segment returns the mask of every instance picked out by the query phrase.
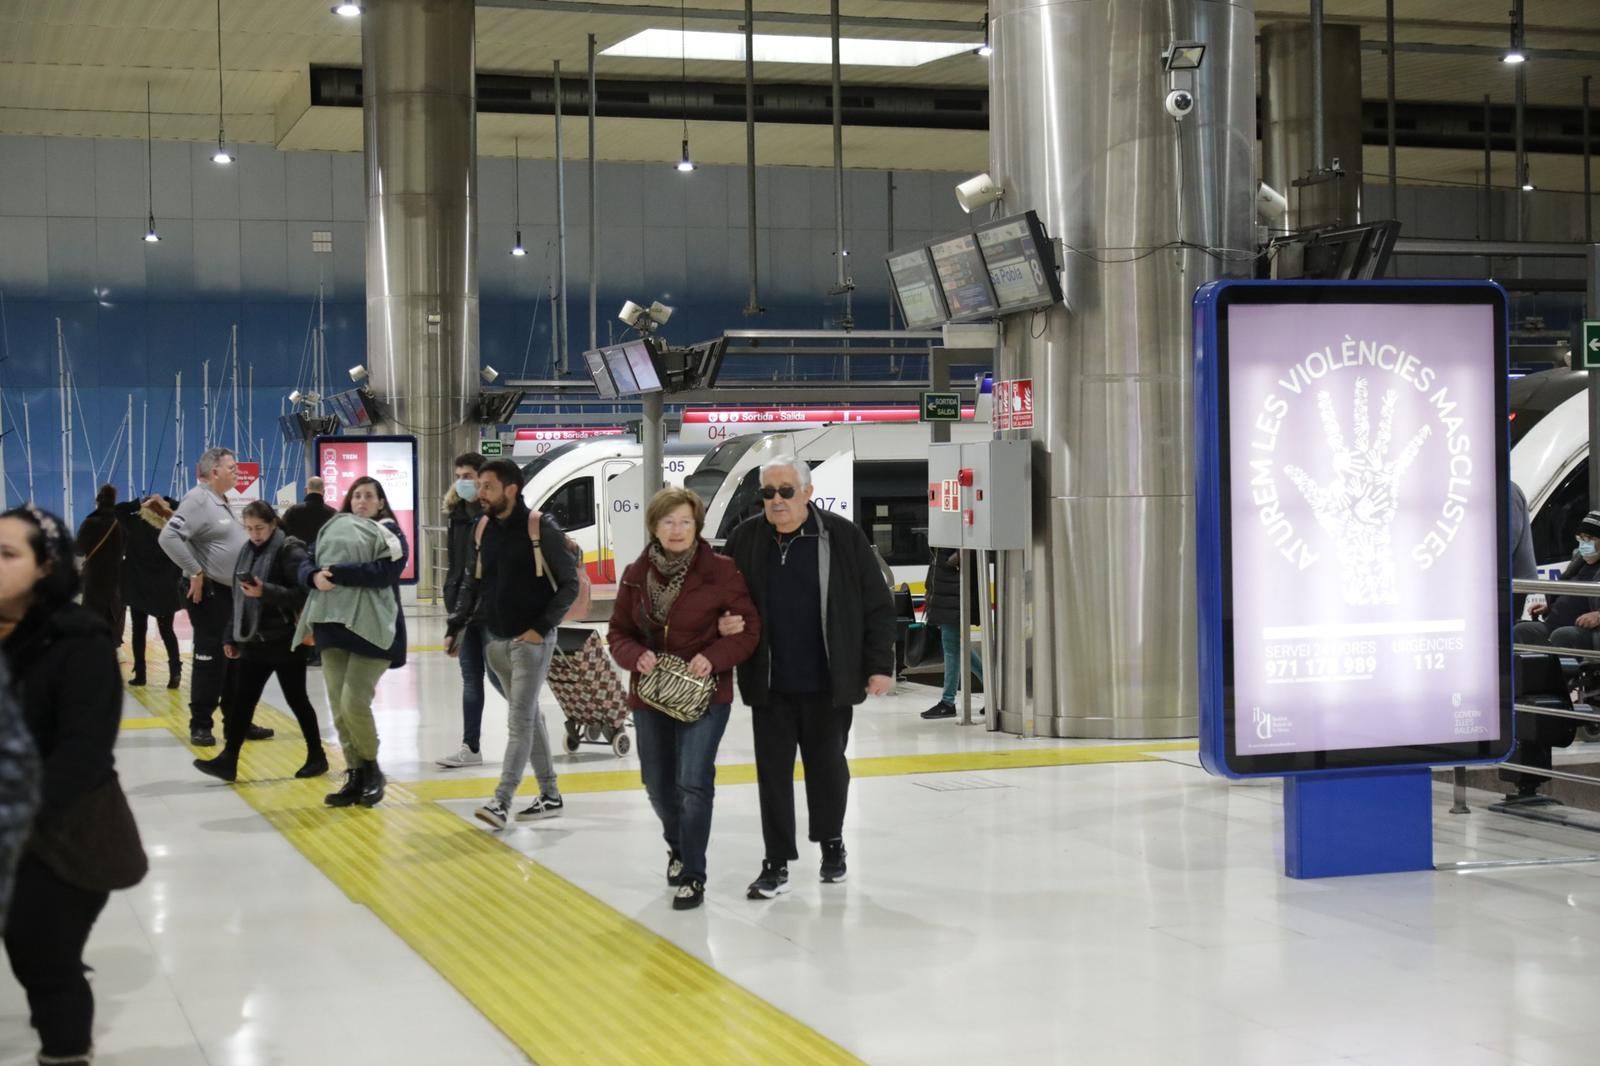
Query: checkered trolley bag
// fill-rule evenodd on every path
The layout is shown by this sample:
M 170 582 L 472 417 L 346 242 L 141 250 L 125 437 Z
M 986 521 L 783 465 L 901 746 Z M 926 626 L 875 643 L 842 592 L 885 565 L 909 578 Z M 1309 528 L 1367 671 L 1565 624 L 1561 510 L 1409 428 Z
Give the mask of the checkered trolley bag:
M 575 753 L 583 742 L 609 745 L 620 758 L 631 750 L 631 739 L 627 731 L 629 715 L 626 693 L 612 664 L 605 642 L 596 631 L 562 626 L 559 630 L 548 676 L 548 684 L 565 716 L 565 751 Z

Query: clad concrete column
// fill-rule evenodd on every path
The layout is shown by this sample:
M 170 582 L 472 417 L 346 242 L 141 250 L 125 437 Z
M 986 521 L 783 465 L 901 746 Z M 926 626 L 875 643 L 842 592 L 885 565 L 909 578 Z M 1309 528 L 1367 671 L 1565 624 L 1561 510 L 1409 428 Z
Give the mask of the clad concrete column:
M 476 442 L 477 429 L 469 420 L 479 390 L 475 100 L 475 25 L 473 0 L 367 0 L 362 18 L 365 152 L 368 199 L 367 240 L 367 356 L 372 385 L 387 410 L 389 432 L 414 435 L 418 442 L 419 526 L 437 524 L 440 504 L 453 477 L 450 460 Z M 426 535 L 410 548 L 417 563 L 420 598 L 436 591 Z
M 1196 287 L 1224 273 L 1248 277 L 1252 271 L 1254 158 L 1254 7 L 1247 0 L 992 0 L 991 173 L 1004 189 L 1003 213 L 1036 210 L 1050 234 L 1065 241 L 1064 306 L 1006 321 L 996 377 L 1033 379 L 1035 429 L 1010 432 L 1032 441 L 1034 502 L 1032 547 L 1004 554 L 1000 580 L 1001 729 L 1058 736 L 1144 738 L 1194 735 L 1197 725 L 1190 299 Z M 1159 57 L 1172 39 L 1205 42 L 1204 63 L 1193 80 L 1194 112 L 1179 123 L 1164 108 L 1170 84 Z
M 1272 23 L 1261 31 L 1263 117 L 1262 124 L 1262 179 L 1289 199 L 1291 227 L 1300 228 L 1358 222 L 1362 163 L 1362 99 L 1360 26 L 1327 23 L 1324 27 L 1324 90 L 1322 98 L 1326 160 L 1314 159 L 1313 117 L 1316 113 L 1312 55 L 1313 27 L 1307 23 Z M 1318 165 L 1330 167 L 1337 158 L 1345 177 L 1296 188 L 1294 184 Z

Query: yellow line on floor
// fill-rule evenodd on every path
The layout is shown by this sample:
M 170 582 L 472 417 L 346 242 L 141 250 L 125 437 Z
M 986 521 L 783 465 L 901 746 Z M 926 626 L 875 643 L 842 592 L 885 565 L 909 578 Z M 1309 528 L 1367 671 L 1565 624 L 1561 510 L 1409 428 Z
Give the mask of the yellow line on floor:
M 978 751 L 898 756 L 867 757 L 850 760 L 852 776 L 858 778 L 1064 766 L 1114 764 L 1159 761 L 1152 753 L 1196 750 L 1195 741 L 1166 743 L 1085 747 L 1034 747 L 1003 751 Z M 436 802 L 490 797 L 499 781 L 497 777 L 447 777 L 408 782 L 406 788 L 419 798 Z M 637 770 L 619 770 L 562 774 L 560 784 L 561 792 L 575 794 L 639 790 L 643 787 Z M 754 784 L 756 780 L 754 764 L 730 764 L 717 766 L 717 786 Z M 537 781 L 526 779 L 518 795 L 537 794 Z M 796 767 L 796 779 L 803 779 L 803 767 Z
M 121 720 L 120 728 L 124 730 L 138 730 L 165 729 L 169 728 L 169 724 L 165 718 L 144 716 L 140 717 L 126 717 Z
M 678 1061 L 738 1064 L 757 1062 L 856 1063 L 857 1058 L 667 941 L 541 866 L 401 784 L 391 784 L 385 801 L 375 809 L 331 809 L 321 801 L 336 779 L 296 780 L 291 775 L 304 756 L 292 718 L 262 703 L 255 720 L 278 729 L 279 739 L 245 746 L 237 792 L 354 901 L 368 907 L 535 1061 L 545 1066 L 580 1063 L 652 1066 Z M 135 697 L 182 742 L 187 736 L 186 692 L 135 690 Z

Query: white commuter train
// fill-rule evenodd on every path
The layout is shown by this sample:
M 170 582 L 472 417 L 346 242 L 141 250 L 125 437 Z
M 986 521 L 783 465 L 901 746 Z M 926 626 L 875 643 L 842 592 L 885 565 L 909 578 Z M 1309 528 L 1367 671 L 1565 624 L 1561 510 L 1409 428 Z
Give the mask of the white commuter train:
M 1529 505 L 1536 558 L 1542 573 L 1559 572 L 1572 557 L 1576 525 L 1592 507 L 1588 486 L 1589 469 L 1587 371 L 1560 368 L 1526 376 L 1511 383 L 1509 395 L 1512 480 L 1523 489 Z

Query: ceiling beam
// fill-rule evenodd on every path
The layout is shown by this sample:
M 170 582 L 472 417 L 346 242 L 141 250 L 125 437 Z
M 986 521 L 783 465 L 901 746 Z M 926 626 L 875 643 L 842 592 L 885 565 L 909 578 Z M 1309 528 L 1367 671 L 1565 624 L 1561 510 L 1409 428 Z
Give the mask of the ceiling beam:
M 734 26 L 742 26 L 742 10 L 726 8 L 680 8 L 662 5 L 593 2 L 589 0 L 478 0 L 477 7 L 508 9 L 563 15 L 611 15 L 638 20 L 654 18 L 677 22 L 681 19 L 702 22 L 724 23 Z M 974 36 L 974 46 L 982 42 L 981 5 L 973 5 L 974 17 L 968 20 L 940 20 L 900 18 L 880 16 L 841 16 L 840 23 L 844 28 L 883 29 L 913 31 L 940 31 L 962 36 Z M 830 26 L 830 17 L 826 14 L 761 10 L 756 18 L 761 25 L 807 25 Z

